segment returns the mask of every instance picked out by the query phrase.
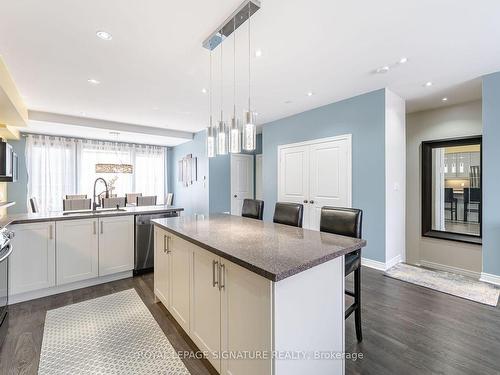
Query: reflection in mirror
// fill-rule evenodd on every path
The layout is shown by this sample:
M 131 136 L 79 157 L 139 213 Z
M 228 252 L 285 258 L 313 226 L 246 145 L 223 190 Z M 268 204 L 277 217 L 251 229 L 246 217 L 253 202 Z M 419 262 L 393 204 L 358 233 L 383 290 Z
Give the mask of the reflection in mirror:
M 432 230 L 444 232 L 455 233 L 477 236 L 481 236 L 481 144 L 454 146 L 451 142 L 449 146 L 432 148 L 432 193 L 431 206 L 432 218 Z

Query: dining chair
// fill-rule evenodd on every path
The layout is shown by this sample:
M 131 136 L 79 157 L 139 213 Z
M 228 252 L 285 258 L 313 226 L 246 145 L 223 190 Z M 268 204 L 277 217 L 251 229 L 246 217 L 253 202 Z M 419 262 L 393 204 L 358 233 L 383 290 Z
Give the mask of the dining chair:
M 101 207 L 104 208 L 109 208 L 124 207 L 126 204 L 126 198 L 124 197 L 112 197 L 108 198 L 102 198 L 101 201 Z
M 166 205 L 172 205 L 173 201 L 173 193 L 169 193 L 167 194 Z
M 273 222 L 297 227 L 302 227 L 303 215 L 303 205 L 301 204 L 293 203 L 277 202 L 275 206 L 274 214 L 273 218 Z
M 332 207 L 326 206 L 321 208 L 320 225 L 320 231 L 345 236 L 356 238 L 361 238 L 362 234 L 362 218 L 363 212 L 359 209 Z M 345 277 L 354 272 L 354 291 L 345 290 L 346 294 L 354 298 L 354 303 L 345 310 L 345 320 L 354 312 L 355 314 L 355 324 L 357 341 L 362 342 L 361 307 L 361 249 L 345 255 Z
M 86 210 L 91 208 L 91 199 L 63 199 L 63 211 L 84 210 Z
M 125 195 L 126 199 L 126 204 L 136 204 L 136 201 L 138 196 L 142 196 L 142 193 L 128 193 Z
M 136 205 L 139 206 L 149 206 L 156 205 L 157 200 L 157 196 L 138 196 L 136 200 Z
M 69 200 L 70 199 L 87 199 L 87 194 L 74 194 L 72 195 L 65 195 L 65 199 Z
M 38 203 L 36 197 L 32 197 L 28 200 L 30 201 L 30 205 L 32 213 L 39 213 L 39 208 Z
M 241 216 L 244 217 L 256 219 L 261 220 L 263 220 L 264 201 L 260 200 L 250 199 L 244 199 L 242 208 L 242 212 Z

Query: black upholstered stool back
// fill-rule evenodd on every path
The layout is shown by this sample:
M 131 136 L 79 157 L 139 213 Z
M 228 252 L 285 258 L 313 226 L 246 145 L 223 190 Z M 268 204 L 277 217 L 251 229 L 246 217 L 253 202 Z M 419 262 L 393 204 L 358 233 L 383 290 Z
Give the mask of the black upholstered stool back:
M 303 215 L 303 204 L 290 203 L 276 202 L 273 220 L 274 223 L 278 223 L 298 227 L 302 227 Z
M 264 201 L 260 200 L 248 199 L 244 199 L 243 203 L 242 212 L 242 216 L 244 217 L 256 219 L 261 220 L 263 219 Z

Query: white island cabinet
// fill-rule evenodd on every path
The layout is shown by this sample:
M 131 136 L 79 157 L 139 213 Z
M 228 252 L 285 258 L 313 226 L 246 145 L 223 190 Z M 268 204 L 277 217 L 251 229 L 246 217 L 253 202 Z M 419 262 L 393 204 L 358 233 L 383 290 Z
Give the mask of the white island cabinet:
M 366 242 L 362 240 L 230 215 L 212 214 L 206 217 L 188 216 L 153 220 L 155 227 L 155 295 L 165 306 L 219 374 L 228 375 L 331 375 L 344 374 L 344 328 L 345 320 L 344 255 L 365 246 Z

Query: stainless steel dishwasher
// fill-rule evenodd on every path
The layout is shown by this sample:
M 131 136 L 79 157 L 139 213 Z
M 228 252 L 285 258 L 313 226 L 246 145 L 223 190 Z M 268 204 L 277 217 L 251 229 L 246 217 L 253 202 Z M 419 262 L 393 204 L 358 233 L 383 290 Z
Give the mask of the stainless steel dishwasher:
M 178 216 L 178 212 L 177 211 L 167 212 L 157 214 L 153 214 L 135 215 L 135 248 L 134 269 L 133 274 L 137 275 L 153 271 L 154 265 L 154 230 L 153 225 L 151 222 L 152 219 L 174 217 Z

